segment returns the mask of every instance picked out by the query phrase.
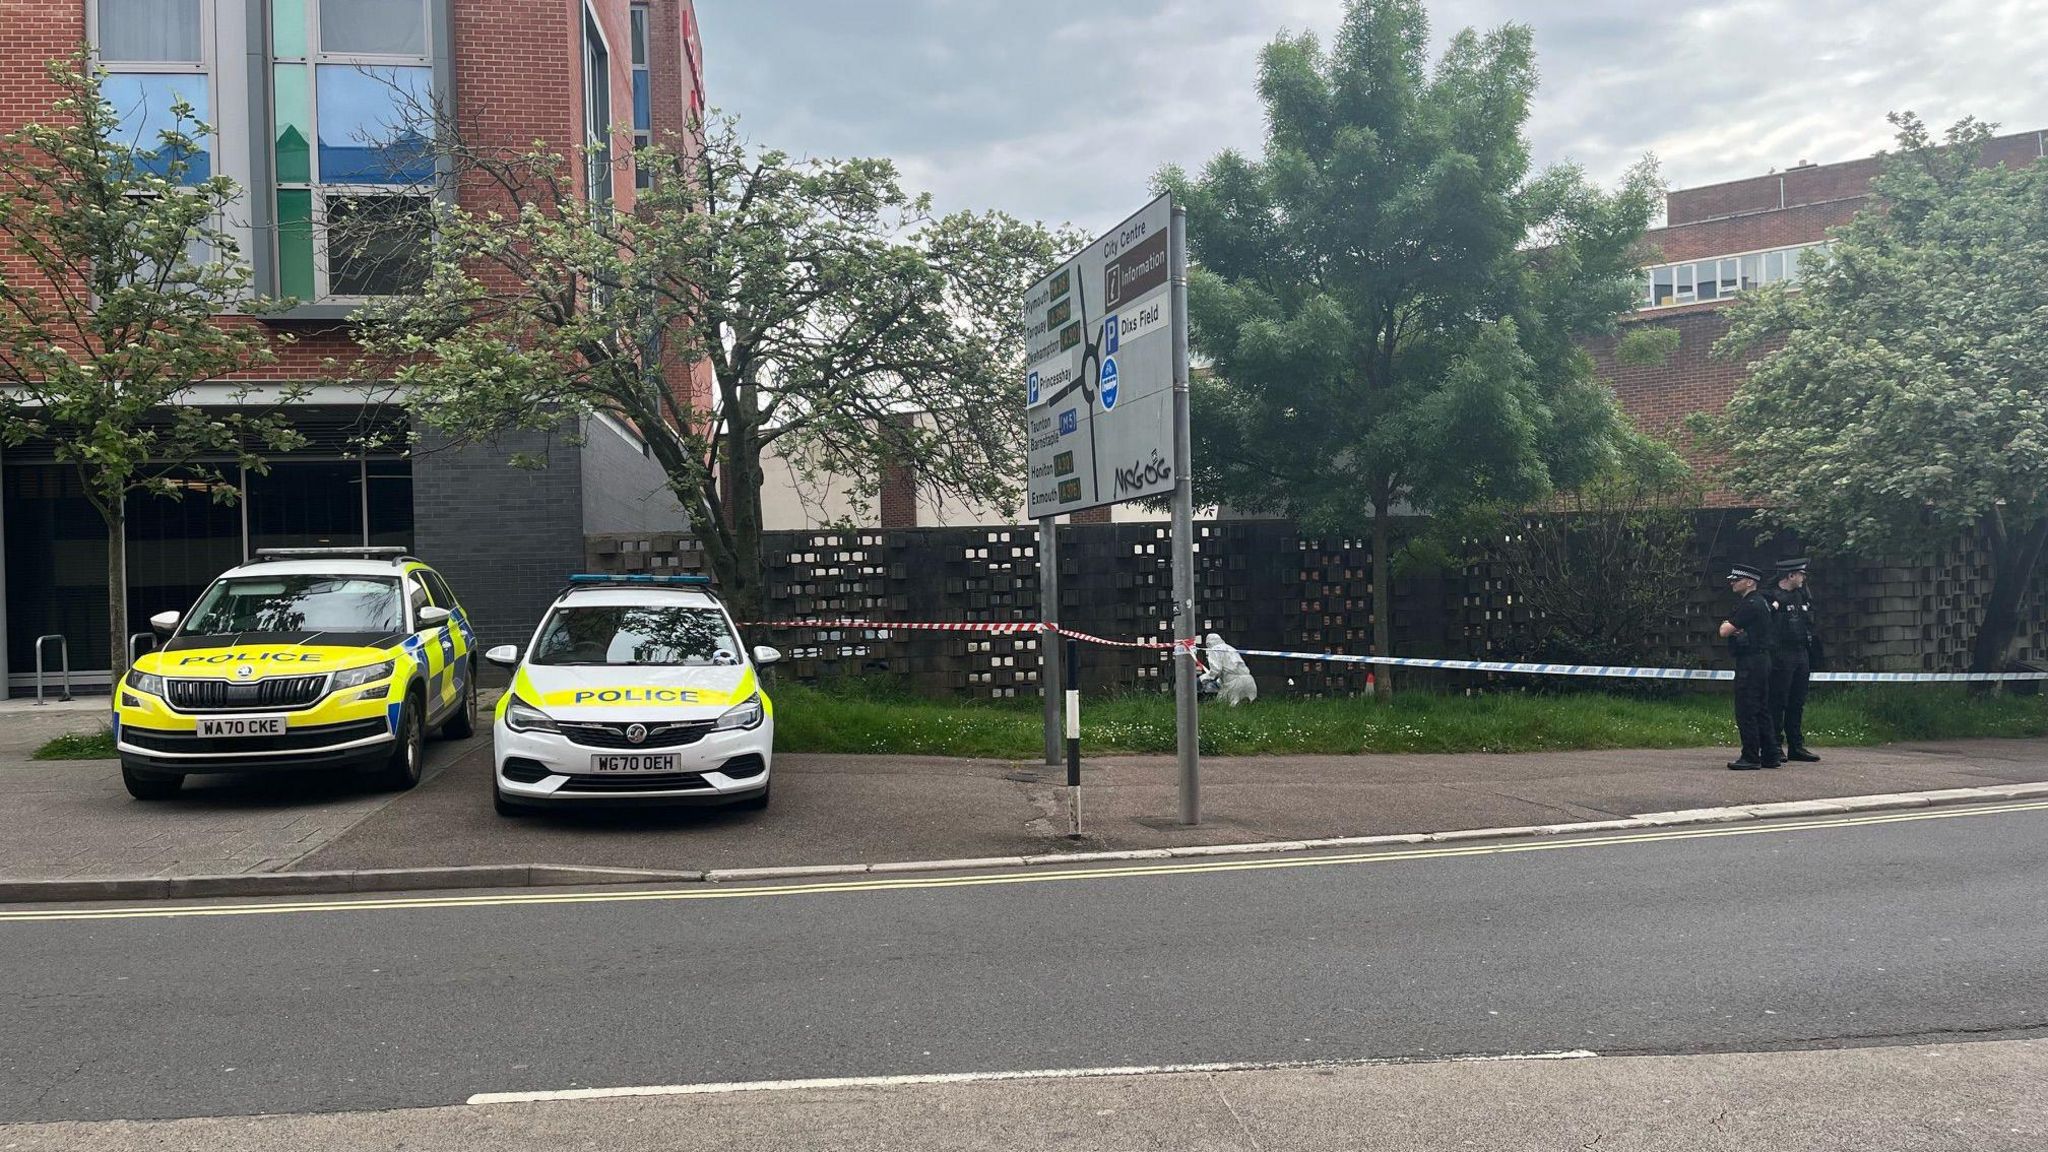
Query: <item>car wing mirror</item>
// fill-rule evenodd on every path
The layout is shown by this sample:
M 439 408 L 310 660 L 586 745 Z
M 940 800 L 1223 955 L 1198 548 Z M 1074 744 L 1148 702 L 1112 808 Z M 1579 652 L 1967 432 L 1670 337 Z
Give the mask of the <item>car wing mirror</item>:
M 484 659 L 491 664 L 511 669 L 516 667 L 520 661 L 521 653 L 518 646 L 507 644 L 490 648 L 484 654 Z
M 773 646 L 756 646 L 753 650 L 753 658 L 756 666 L 765 666 L 777 663 L 784 659 L 784 654 Z

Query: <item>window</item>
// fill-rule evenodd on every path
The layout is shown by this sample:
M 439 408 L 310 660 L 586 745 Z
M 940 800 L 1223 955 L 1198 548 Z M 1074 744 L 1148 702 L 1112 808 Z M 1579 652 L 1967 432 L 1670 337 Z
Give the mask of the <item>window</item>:
M 428 593 L 415 576 L 410 575 L 404 580 L 409 604 L 409 617 L 416 625 L 421 610 L 430 605 Z
M 392 193 L 361 195 L 329 193 L 325 198 L 326 242 L 329 295 L 359 297 L 401 294 L 418 288 L 425 279 L 431 235 L 432 201 L 425 197 Z
M 332 54 L 421 57 L 427 54 L 427 15 L 422 0 L 319 0 L 319 32 L 322 51 Z
M 1830 245 L 1826 241 L 1796 247 L 1647 268 L 1644 274 L 1646 307 L 1662 307 L 1725 299 L 1766 284 L 1782 282 L 1796 284 L 1800 279 L 1800 261 L 1808 252 L 1823 251 Z
M 595 18 L 586 7 L 584 15 L 584 97 L 586 144 L 588 148 L 587 196 L 592 203 L 608 202 L 613 198 L 610 138 L 611 112 L 611 91 L 609 50 Z
M 211 122 L 212 106 L 207 44 L 212 5 L 198 0 L 97 0 L 91 12 L 98 62 L 108 73 L 102 84 L 102 96 L 120 122 L 115 141 L 135 150 L 138 167 L 166 177 L 175 158 L 186 163 L 181 182 L 194 185 L 212 177 L 212 142 L 196 133 L 196 123 Z M 178 127 L 194 139 L 193 151 L 178 158 L 162 153 L 159 147 L 162 131 Z M 172 111 L 181 101 L 191 107 L 190 118 L 181 126 Z
M 389 633 L 400 629 L 396 582 L 385 577 L 294 574 L 271 576 L 251 575 L 217 581 L 209 588 L 178 633 L 182 636 L 218 636 L 254 633 L 290 635 L 324 631 Z
M 345 64 L 319 64 L 314 71 L 318 100 L 318 161 L 321 184 L 408 184 L 428 182 L 433 176 L 433 158 L 428 137 L 433 107 L 431 69 L 419 67 L 372 68 Z
M 646 6 L 636 5 L 630 10 L 631 28 L 633 115 L 633 146 L 636 153 L 651 146 L 653 142 L 651 76 L 649 57 L 650 12 Z M 637 188 L 647 188 L 653 183 L 653 173 L 648 166 L 641 164 L 636 156 L 635 182 Z
M 99 0 L 96 44 L 101 61 L 110 63 L 166 63 L 203 64 L 207 58 L 203 48 L 203 24 L 200 0 Z
M 453 610 L 457 607 L 456 599 L 444 580 L 435 571 L 420 569 L 416 574 L 426 585 L 435 605 Z
M 439 107 L 432 66 L 428 0 L 271 0 L 273 141 L 276 190 L 278 293 L 303 300 L 361 298 L 407 291 L 424 272 L 436 170 L 430 136 Z
M 680 606 L 607 606 L 575 606 L 556 609 L 544 624 L 531 661 L 540 665 L 734 666 L 740 664 L 740 648 L 722 613 L 715 609 Z

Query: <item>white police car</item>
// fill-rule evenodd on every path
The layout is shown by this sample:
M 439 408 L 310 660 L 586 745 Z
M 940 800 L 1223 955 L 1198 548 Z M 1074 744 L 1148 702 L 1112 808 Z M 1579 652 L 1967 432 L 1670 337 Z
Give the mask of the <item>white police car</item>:
M 756 667 L 782 658 L 772 647 L 745 653 L 731 617 L 702 576 L 576 576 L 548 610 L 525 653 L 508 644 L 486 652 L 489 662 L 513 669 L 511 684 L 496 708 L 494 800 L 500 815 L 549 806 L 740 804 L 758 810 L 769 802 L 773 736 L 773 706 L 757 680 Z

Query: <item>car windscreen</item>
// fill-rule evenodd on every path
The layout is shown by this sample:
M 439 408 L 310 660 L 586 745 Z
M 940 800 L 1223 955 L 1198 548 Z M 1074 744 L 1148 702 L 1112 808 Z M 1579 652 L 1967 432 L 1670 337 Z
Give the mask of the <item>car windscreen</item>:
M 539 665 L 691 666 L 733 666 L 740 663 L 740 646 L 721 612 L 711 608 L 680 606 L 604 605 L 574 606 L 557 607 L 544 625 L 529 661 Z
M 396 578 L 307 574 L 226 578 L 209 587 L 179 633 L 183 636 L 215 636 L 241 634 L 331 632 L 390 633 L 403 631 L 404 609 Z

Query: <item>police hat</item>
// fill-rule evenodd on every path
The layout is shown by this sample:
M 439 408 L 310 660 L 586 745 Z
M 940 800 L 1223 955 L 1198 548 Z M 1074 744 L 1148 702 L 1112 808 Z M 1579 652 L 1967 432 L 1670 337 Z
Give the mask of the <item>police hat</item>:
M 1780 576 L 1796 573 L 1802 573 L 1807 571 L 1809 566 L 1809 558 L 1803 557 L 1790 558 L 1779 561 L 1775 567 Z
M 1762 577 L 1760 570 L 1745 564 L 1733 564 L 1726 578 L 1730 582 L 1741 580 L 1761 581 Z

